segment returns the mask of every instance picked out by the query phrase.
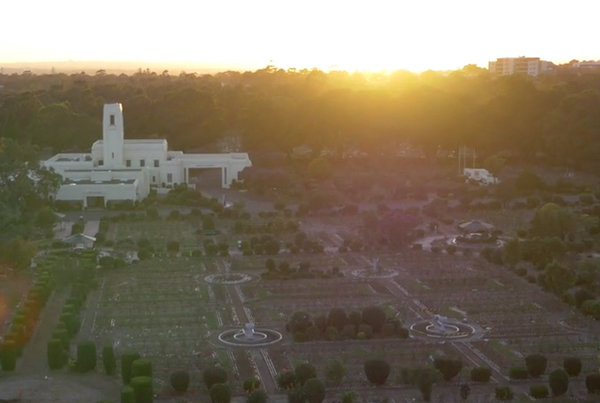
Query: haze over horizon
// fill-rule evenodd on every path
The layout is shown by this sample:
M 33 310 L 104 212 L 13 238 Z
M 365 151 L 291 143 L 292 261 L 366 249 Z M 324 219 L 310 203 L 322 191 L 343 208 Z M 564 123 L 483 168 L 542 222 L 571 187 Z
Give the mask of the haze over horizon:
M 385 70 L 405 69 L 414 71 L 455 69 L 471 63 L 487 68 L 487 62 L 500 57 L 533 56 L 558 63 L 574 60 L 600 60 L 600 52 L 587 32 L 595 23 L 595 8 L 589 1 L 573 0 L 565 8 L 535 0 L 526 2 L 511 0 L 483 6 L 476 0 L 449 2 L 439 0 L 394 2 L 378 0 L 351 4 L 335 0 L 326 3 L 310 0 L 300 3 L 283 3 L 271 0 L 251 2 L 233 0 L 221 2 L 188 4 L 181 0 L 173 0 L 164 7 L 156 7 L 140 0 L 105 0 L 101 5 L 70 0 L 43 1 L 35 0 L 28 2 L 14 2 L 4 5 L 3 31 L 12 34 L 0 36 L 0 63 L 78 61 L 117 62 L 184 63 L 263 67 L 270 62 L 281 68 L 320 68 L 326 70 L 331 66 L 348 70 Z

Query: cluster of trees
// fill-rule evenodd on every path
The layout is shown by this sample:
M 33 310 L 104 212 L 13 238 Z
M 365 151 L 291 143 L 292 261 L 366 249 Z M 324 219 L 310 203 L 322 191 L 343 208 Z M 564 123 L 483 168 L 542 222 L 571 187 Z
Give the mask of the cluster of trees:
M 229 147 L 243 146 L 247 150 L 275 150 L 289 152 L 295 147 L 305 145 L 315 150 L 330 149 L 334 155 L 340 155 L 351 146 L 367 152 L 389 154 L 398 151 L 389 145 L 408 141 L 422 148 L 427 155 L 435 155 L 441 147 L 451 151 L 464 144 L 488 153 L 505 150 L 524 158 L 544 152 L 553 162 L 579 164 L 595 163 L 597 144 L 595 133 L 600 122 L 600 76 L 592 74 L 581 76 L 564 73 L 535 78 L 521 76 L 491 77 L 486 70 L 469 66 L 446 75 L 428 71 L 419 75 L 397 70 L 389 75 L 352 73 L 333 71 L 282 69 L 268 66 L 253 72 L 226 72 L 210 75 L 183 74 L 179 76 L 143 71 L 130 76 L 100 74 L 0 75 L 5 91 L 0 97 L 0 136 L 61 150 L 77 147 L 85 150 L 100 136 L 101 105 L 106 102 L 122 102 L 126 113 L 125 126 L 128 138 L 166 137 L 174 148 L 195 149 L 225 138 Z M 327 169 L 315 165 L 314 178 L 327 177 Z
M 379 307 L 372 306 L 363 309 L 362 312 L 353 311 L 348 314 L 343 308 L 334 308 L 330 310 L 327 316 L 322 314 L 312 320 L 309 314 L 303 311 L 294 312 L 286 326 L 286 330 L 292 333 L 295 340 L 299 342 L 321 340 L 368 339 L 375 337 L 395 337 L 407 338 L 409 331 L 403 327 L 401 321 L 395 318 L 388 318 L 385 312 Z
M 49 205 L 49 197 L 54 194 L 60 183 L 60 177 L 39 165 L 39 149 L 35 146 L 27 144 L 22 144 L 12 139 L 0 137 L 0 229 L 0 262 L 14 267 L 28 267 L 31 259 L 37 252 L 35 244 L 31 241 L 52 232 L 56 217 Z
M 310 270 L 310 262 L 306 261 L 299 262 L 296 267 L 292 267 L 287 260 L 282 260 L 277 263 L 272 259 L 267 259 L 265 262 L 265 266 L 268 271 L 261 274 L 261 278 L 267 280 L 284 280 L 307 279 L 319 278 L 324 279 L 329 279 L 343 276 L 343 274 L 337 266 L 335 266 L 330 269 L 318 269 Z

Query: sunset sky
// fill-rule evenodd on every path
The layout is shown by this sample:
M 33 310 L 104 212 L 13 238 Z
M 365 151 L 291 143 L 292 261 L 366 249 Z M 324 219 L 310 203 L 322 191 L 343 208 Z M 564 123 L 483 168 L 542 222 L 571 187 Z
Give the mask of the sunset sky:
M 205 1 L 201 0 L 172 0 L 168 1 L 116 0 L 89 1 L 73 0 L 9 0 L 1 7 L 0 44 L 0 62 L 57 61 L 75 60 L 201 62 L 226 64 L 231 63 L 264 66 L 271 60 L 279 67 L 317 67 L 326 69 L 333 64 L 346 69 L 408 69 L 413 71 L 454 69 L 473 62 L 487 68 L 487 61 L 498 57 L 535 56 L 558 63 L 575 59 L 600 59 L 600 47 L 595 34 L 600 3 L 590 0 L 572 0 L 567 2 L 528 0 L 483 1 L 479 0 L 426 0 L 366 1 L 308 0 L 304 1 L 238 0 Z

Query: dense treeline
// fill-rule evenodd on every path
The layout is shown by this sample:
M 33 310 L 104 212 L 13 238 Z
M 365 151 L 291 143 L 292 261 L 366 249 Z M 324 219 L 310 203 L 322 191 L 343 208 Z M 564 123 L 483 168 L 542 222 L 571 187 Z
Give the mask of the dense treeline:
M 294 147 L 306 145 L 316 151 L 326 148 L 339 153 L 350 148 L 370 153 L 389 153 L 397 150 L 392 145 L 407 142 L 419 147 L 429 156 L 441 150 L 455 150 L 460 145 L 470 146 L 485 154 L 504 152 L 521 159 L 543 155 L 552 163 L 581 166 L 593 162 L 600 145 L 596 135 L 600 126 L 600 74 L 577 75 L 568 70 L 537 78 L 514 76 L 494 78 L 485 70 L 471 65 L 446 75 L 429 71 L 418 75 L 399 70 L 390 74 L 368 74 L 313 70 L 282 70 L 270 66 L 254 72 L 225 72 L 213 75 L 153 73 L 147 70 L 131 75 L 108 75 L 103 70 L 94 74 L 0 75 L 0 136 L 62 151 L 76 148 L 85 150 L 101 135 L 102 103 L 121 102 L 124 106 L 127 138 L 166 137 L 172 148 L 187 150 L 205 148 L 220 139 L 232 140 L 228 144 L 251 151 L 291 151 Z

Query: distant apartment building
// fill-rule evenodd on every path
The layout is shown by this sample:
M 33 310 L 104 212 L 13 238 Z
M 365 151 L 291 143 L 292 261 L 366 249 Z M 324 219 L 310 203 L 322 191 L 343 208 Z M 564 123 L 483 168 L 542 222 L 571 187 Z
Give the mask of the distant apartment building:
M 554 65 L 552 62 L 544 61 L 537 57 L 519 57 L 515 58 L 499 58 L 495 61 L 489 61 L 489 70 L 491 74 L 500 75 L 525 74 L 532 76 L 537 76 L 542 73 L 552 69 Z

